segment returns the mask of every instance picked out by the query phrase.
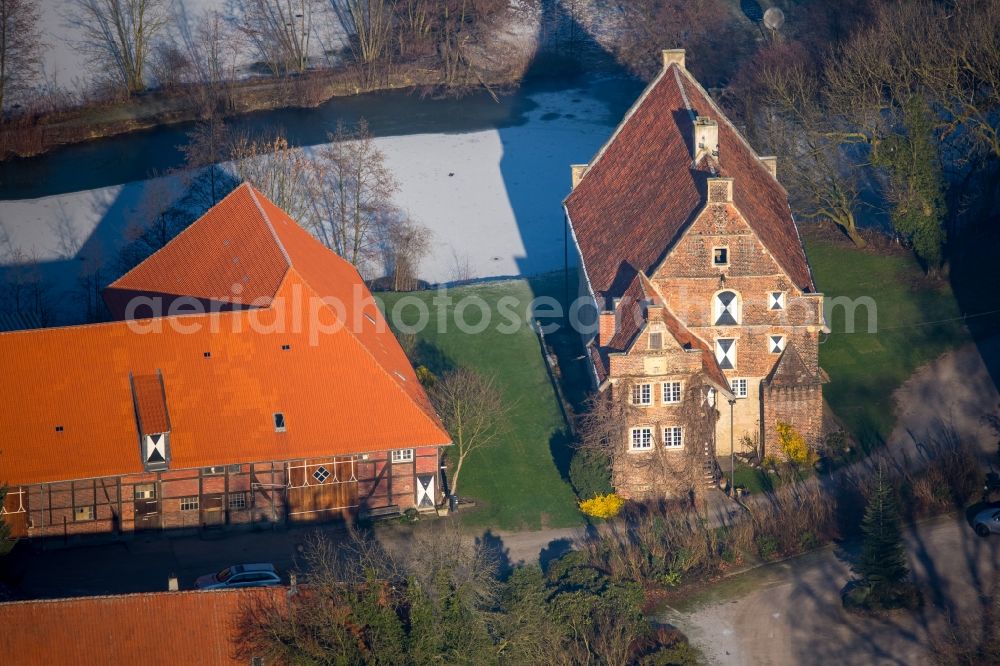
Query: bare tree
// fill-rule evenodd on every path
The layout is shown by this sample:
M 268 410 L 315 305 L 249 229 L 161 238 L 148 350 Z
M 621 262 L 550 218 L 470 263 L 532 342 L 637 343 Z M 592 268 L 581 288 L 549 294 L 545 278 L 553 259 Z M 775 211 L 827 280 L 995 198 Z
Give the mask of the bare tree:
M 853 128 L 843 129 L 836 124 L 837 118 L 824 103 L 819 87 L 818 73 L 801 59 L 781 66 L 761 69 L 760 77 L 766 91 L 767 119 L 765 132 L 771 147 L 790 166 L 779 174 L 786 185 L 798 215 L 810 219 L 827 219 L 838 225 L 858 247 L 863 247 L 866 243 L 858 231 L 856 213 L 859 202 L 858 164 L 851 164 L 844 145 L 866 141 L 869 137 Z
M 380 82 L 387 72 L 393 33 L 394 3 L 389 0 L 330 0 L 333 10 L 342 29 L 347 34 L 354 61 L 358 68 L 361 85 L 365 88 L 370 88 Z
M 301 151 L 290 146 L 282 131 L 256 136 L 240 133 L 232 141 L 229 155 L 238 181 L 251 183 L 275 204 L 300 223 L 309 221 L 315 210 L 315 166 Z
M 186 63 L 184 83 L 189 84 L 184 89 L 205 117 L 229 112 L 232 108 L 231 89 L 238 76 L 239 41 L 231 25 L 219 11 L 214 10 L 192 17 L 181 11 L 184 6 L 178 3 L 173 21 L 176 25 L 179 43 L 177 47 L 182 54 Z
M 33 0 L 0 0 L 0 120 L 4 108 L 26 91 L 41 68 L 41 55 L 43 46 L 39 25 L 40 18 L 37 3 Z
M 210 205 L 217 203 L 221 197 L 220 171 L 219 163 L 226 159 L 231 152 L 231 138 L 227 127 L 217 113 L 211 113 L 205 121 L 196 125 L 188 134 L 189 142 L 179 147 L 185 158 L 185 168 L 190 169 L 206 169 L 209 187 Z
M 70 20 L 81 30 L 82 36 L 81 48 L 89 55 L 96 66 L 112 75 L 128 95 L 143 91 L 146 87 L 145 67 L 155 39 L 167 22 L 164 0 L 73 0 L 76 9 Z
M 330 143 L 315 150 L 317 182 L 313 188 L 317 195 L 312 228 L 314 235 L 345 259 L 358 266 L 371 259 L 377 248 L 377 234 L 379 223 L 391 209 L 391 198 L 397 188 L 396 182 L 386 165 L 384 153 L 378 149 L 368 129 L 367 123 L 362 119 L 353 130 L 339 123 L 334 134 L 330 135 Z
M 276 77 L 291 72 L 303 72 L 307 70 L 314 15 L 317 9 L 318 0 L 242 0 L 241 7 L 240 29 L 261 59 Z
M 393 209 L 386 217 L 380 228 L 382 258 L 385 275 L 391 278 L 391 290 L 396 291 L 412 291 L 418 288 L 419 281 L 418 271 L 420 262 L 430 249 L 431 230 L 413 221 L 402 211 Z
M 503 431 L 503 419 L 509 410 L 492 377 L 486 377 L 471 369 L 461 367 L 442 376 L 431 389 L 430 398 L 453 440 L 449 455 L 455 458 L 450 486 L 452 494 L 457 494 L 460 474 L 464 464 L 470 455 L 497 443 Z

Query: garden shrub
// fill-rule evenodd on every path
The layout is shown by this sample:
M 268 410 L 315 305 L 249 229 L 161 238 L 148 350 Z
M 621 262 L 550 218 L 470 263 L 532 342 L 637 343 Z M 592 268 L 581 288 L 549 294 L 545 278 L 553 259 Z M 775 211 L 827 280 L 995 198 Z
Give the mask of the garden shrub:
M 599 495 L 591 499 L 580 502 L 580 509 L 588 516 L 605 519 L 613 518 L 618 515 L 625 503 L 625 500 L 612 493 L 611 494 Z
M 816 459 L 816 454 L 810 450 L 803 436 L 792 425 L 778 421 L 777 428 L 781 449 L 787 458 L 789 462 L 797 466 L 803 466 L 815 463 Z
M 611 484 L 610 467 L 607 456 L 599 452 L 588 449 L 578 449 L 571 458 L 569 472 L 570 481 L 578 497 L 585 499 L 612 493 L 613 489 Z

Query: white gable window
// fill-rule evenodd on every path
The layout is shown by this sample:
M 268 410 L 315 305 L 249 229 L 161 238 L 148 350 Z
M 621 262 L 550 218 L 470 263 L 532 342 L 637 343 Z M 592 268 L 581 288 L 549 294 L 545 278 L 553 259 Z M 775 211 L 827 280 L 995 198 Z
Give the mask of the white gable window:
M 652 432 L 652 428 L 647 426 L 630 428 L 630 449 L 636 451 L 651 450 L 653 445 L 652 442 L 653 437 Z
M 731 388 L 733 393 L 736 398 L 746 398 L 748 395 L 748 380 L 745 378 L 735 378 L 731 380 Z
M 717 339 L 715 343 L 716 346 L 715 351 L 717 361 L 721 369 L 726 370 L 731 370 L 736 368 L 737 354 L 735 339 L 728 338 L 726 339 Z
M 414 449 L 409 449 L 393 450 L 391 453 L 391 457 L 392 463 L 403 463 L 412 462 L 414 459 Z
M 667 426 L 663 428 L 663 437 L 664 447 L 667 449 L 678 449 L 683 448 L 683 428 L 679 426 Z
M 740 298 L 736 292 L 727 290 L 717 293 L 713 299 L 712 310 L 712 318 L 714 326 L 720 326 L 739 325 L 741 316 Z
M 786 343 L 786 337 L 783 335 L 777 335 L 773 334 L 768 336 L 768 347 L 771 354 L 779 354 L 784 350 Z
M 662 386 L 662 400 L 664 404 L 676 404 L 681 402 L 681 382 L 678 381 L 674 382 L 664 382 Z
M 729 265 L 729 256 L 728 247 L 720 246 L 713 248 L 713 265 L 718 267 L 727 266 Z
M 652 385 L 648 383 L 644 384 L 637 384 L 632 386 L 632 404 L 637 405 L 652 405 Z
M 784 310 L 785 308 L 785 293 L 780 291 L 775 292 L 769 292 L 768 299 L 768 309 L 773 311 Z

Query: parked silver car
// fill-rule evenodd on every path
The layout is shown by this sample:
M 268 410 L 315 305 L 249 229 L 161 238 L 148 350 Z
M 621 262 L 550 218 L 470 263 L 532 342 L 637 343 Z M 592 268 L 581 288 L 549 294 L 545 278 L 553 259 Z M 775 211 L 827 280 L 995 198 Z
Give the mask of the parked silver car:
M 230 566 L 217 573 L 204 575 L 196 579 L 196 588 L 204 590 L 237 588 L 280 585 L 282 581 L 273 564 L 259 563 L 257 564 L 243 564 Z
M 977 513 L 973 521 L 973 527 L 978 535 L 983 537 L 987 537 L 992 533 L 1000 533 L 1000 508 L 993 507 Z

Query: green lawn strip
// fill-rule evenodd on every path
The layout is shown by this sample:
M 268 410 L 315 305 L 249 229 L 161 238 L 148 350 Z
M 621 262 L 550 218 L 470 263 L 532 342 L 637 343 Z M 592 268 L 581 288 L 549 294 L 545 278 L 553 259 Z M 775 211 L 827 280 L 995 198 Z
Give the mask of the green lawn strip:
M 820 346 L 820 363 L 832 380 L 824 389 L 824 395 L 834 411 L 856 437 L 863 448 L 869 450 L 887 439 L 895 422 L 892 394 L 915 370 L 949 350 L 972 340 L 962 321 L 931 323 L 959 317 L 961 313 L 950 287 L 946 283 L 926 281 L 917 262 L 909 255 L 884 255 L 858 250 L 833 241 L 806 239 L 806 247 L 819 291 L 825 294 L 829 307 L 830 299 L 840 296 L 856 299 L 868 297 L 874 300 L 877 314 L 877 333 L 869 333 L 865 307 L 857 307 L 853 334 L 845 331 L 846 318 L 844 308 L 836 307 L 829 322 L 832 332 Z
M 780 473 L 774 473 L 762 468 L 755 468 L 742 463 L 737 463 L 734 478 L 734 486 L 745 488 L 751 495 L 774 491 L 792 478 L 788 475 L 793 473 L 786 468 Z M 815 474 L 810 467 L 793 472 L 798 481 L 806 480 Z
M 532 288 L 526 280 L 511 280 L 502 282 L 448 289 L 452 303 L 441 307 L 447 314 L 447 327 L 441 331 L 437 324 L 437 308 L 432 301 L 439 292 L 428 291 L 405 294 L 384 293 L 378 295 L 389 312 L 403 296 L 422 301 L 430 306 L 431 324 L 417 333 L 417 340 L 438 349 L 444 358 L 444 365 L 469 366 L 484 374 L 495 376 L 510 410 L 503 435 L 496 445 L 473 453 L 467 460 L 460 478 L 459 495 L 477 500 L 477 508 L 464 514 L 463 522 L 474 527 L 490 526 L 502 529 L 538 529 L 544 526 L 560 527 L 577 525 L 583 522 L 570 486 L 559 474 L 550 449 L 550 439 L 557 436 L 564 426 L 557 401 L 544 366 L 536 334 L 524 321 L 526 309 L 533 296 Z M 465 333 L 455 326 L 454 307 L 465 297 L 477 297 L 489 307 L 493 322 L 481 333 Z M 500 333 L 496 324 L 507 322 L 498 315 L 498 302 L 505 297 L 510 310 L 519 314 L 523 322 L 513 333 Z M 400 310 L 402 321 L 411 326 L 417 322 L 418 314 L 414 306 Z M 471 304 L 465 311 L 465 321 L 473 325 L 480 320 L 480 308 Z

